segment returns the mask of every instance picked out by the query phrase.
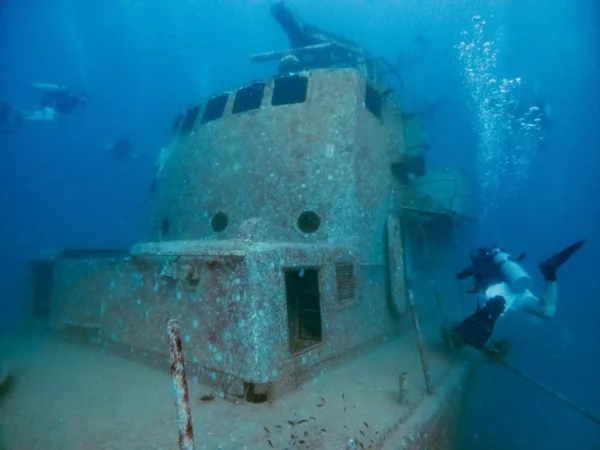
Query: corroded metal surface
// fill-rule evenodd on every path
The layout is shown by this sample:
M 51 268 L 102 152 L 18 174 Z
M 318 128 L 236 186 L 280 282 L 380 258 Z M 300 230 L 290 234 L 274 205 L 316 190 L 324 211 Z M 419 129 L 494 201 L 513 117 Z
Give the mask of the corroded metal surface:
M 166 324 L 166 329 L 170 353 L 170 369 L 173 380 L 173 386 L 177 416 L 179 440 L 179 446 L 181 450 L 194 450 L 194 438 L 188 390 L 185 369 L 185 364 L 179 325 L 177 320 L 169 319 Z

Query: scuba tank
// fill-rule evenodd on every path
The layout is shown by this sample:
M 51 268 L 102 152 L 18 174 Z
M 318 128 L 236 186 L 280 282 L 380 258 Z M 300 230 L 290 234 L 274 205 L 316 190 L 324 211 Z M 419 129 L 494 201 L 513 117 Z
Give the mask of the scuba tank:
M 528 273 L 524 270 L 518 262 L 511 258 L 509 254 L 497 248 L 492 251 L 494 265 L 495 265 L 505 281 L 510 287 L 513 292 L 519 294 L 530 288 L 532 284 L 532 280 Z

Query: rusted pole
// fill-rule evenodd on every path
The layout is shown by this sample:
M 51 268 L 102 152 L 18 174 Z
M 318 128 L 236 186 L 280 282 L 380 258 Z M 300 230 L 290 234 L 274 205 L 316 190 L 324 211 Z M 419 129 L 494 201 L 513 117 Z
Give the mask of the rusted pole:
M 414 302 L 414 295 L 412 289 L 408 289 L 408 302 L 411 313 L 413 323 L 413 327 L 415 331 L 417 341 L 418 349 L 420 357 L 425 381 L 426 391 L 429 395 L 433 394 L 430 377 L 429 366 L 424 350 L 423 340 L 421 332 Z
M 179 435 L 179 446 L 181 450 L 194 450 L 194 446 L 193 430 L 185 370 L 179 324 L 177 320 L 173 319 L 169 319 L 166 326 L 170 351 L 171 372 L 173 379 L 173 385 L 174 393 L 176 398 L 175 403 L 177 412 L 177 416 Z

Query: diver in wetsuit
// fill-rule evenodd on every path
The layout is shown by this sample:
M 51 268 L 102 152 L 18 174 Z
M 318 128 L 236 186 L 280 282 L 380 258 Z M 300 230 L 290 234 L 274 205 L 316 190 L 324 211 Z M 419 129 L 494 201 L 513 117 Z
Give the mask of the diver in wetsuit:
M 87 94 L 79 91 L 75 91 L 67 87 L 54 84 L 35 83 L 30 86 L 42 95 L 38 109 L 32 112 L 26 112 L 18 109 L 5 102 L 0 102 L 0 132 L 5 134 L 14 132 L 27 122 L 51 122 L 56 120 L 59 116 L 71 114 L 76 109 L 87 104 L 88 98 Z
M 480 248 L 472 250 L 470 255 L 472 264 L 457 274 L 456 279 L 474 278 L 474 290 L 468 292 L 478 294 L 478 308 L 476 312 L 468 317 L 459 324 L 451 327 L 450 332 L 451 343 L 456 347 L 467 344 L 489 355 L 496 353 L 497 348 L 486 346 L 493 332 L 495 321 L 509 309 L 523 310 L 527 313 L 546 318 L 554 318 L 558 296 L 556 271 L 581 248 L 584 242 L 583 240 L 573 244 L 543 262 L 538 266 L 544 279 L 544 287 L 538 299 L 529 289 L 531 279 L 519 264 L 525 257 L 524 253 L 515 259 L 498 247 Z M 483 307 L 479 306 L 483 302 Z

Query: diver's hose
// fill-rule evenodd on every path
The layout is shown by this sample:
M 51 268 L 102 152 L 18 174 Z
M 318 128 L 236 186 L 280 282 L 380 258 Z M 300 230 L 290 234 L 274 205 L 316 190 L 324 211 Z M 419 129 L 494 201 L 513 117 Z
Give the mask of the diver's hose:
M 600 425 L 600 418 L 584 409 L 562 394 L 557 392 L 540 382 L 532 378 L 528 375 L 520 370 L 514 367 L 504 360 L 492 360 L 498 363 L 510 371 L 520 376 L 526 380 L 547 392 L 573 409 L 597 424 Z

